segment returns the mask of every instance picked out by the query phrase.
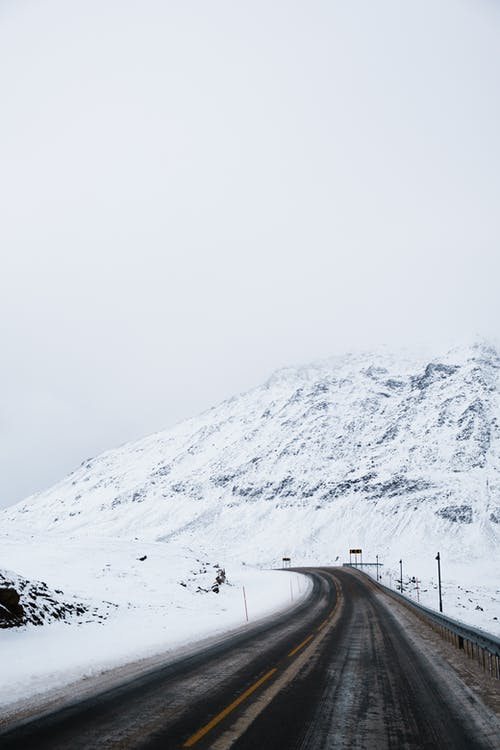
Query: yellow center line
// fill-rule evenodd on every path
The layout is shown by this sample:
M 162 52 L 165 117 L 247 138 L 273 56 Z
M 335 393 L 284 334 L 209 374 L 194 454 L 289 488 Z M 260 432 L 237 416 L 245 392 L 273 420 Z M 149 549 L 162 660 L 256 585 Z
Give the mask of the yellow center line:
M 203 737 L 214 727 L 251 695 L 256 690 L 277 671 L 277 668 L 273 668 L 257 681 L 228 706 L 184 743 L 182 747 L 191 747 L 199 741 Z
M 288 654 L 288 658 L 293 656 L 305 646 L 314 636 L 314 634 L 311 634 Z
M 234 701 L 197 732 L 190 737 L 182 746 L 184 748 L 192 747 L 219 723 L 242 703 L 264 683 L 278 671 L 278 668 L 273 668 L 265 674 L 251 686 Z M 314 632 L 306 638 L 288 654 L 289 658 L 294 656 L 308 644 L 315 636 Z M 338 599 L 336 604 L 327 617 L 316 629 L 318 633 L 335 614 L 339 601 Z M 340 590 L 335 580 L 338 597 L 340 598 Z

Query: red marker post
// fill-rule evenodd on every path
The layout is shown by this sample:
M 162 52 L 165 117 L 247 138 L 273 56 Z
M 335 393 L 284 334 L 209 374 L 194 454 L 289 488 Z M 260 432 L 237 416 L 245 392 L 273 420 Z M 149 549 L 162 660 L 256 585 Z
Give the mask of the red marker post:
M 247 603 L 246 596 L 245 588 L 243 585 L 243 594 L 245 613 L 246 620 L 247 624 L 249 620 L 248 613 Z

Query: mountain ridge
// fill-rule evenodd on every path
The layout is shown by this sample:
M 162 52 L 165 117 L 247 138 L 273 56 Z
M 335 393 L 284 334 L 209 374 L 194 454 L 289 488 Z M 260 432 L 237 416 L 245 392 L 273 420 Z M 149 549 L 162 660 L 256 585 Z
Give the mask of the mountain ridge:
M 474 555 L 477 547 L 497 549 L 500 514 L 500 408 L 499 387 L 500 355 L 495 348 L 485 343 L 453 350 L 434 360 L 407 356 L 403 360 L 387 353 L 351 354 L 300 367 L 278 370 L 261 386 L 228 400 L 170 429 L 91 458 L 55 486 L 3 511 L 3 523 L 24 524 L 45 532 L 82 533 L 196 543 L 198 537 L 251 559 L 275 560 L 277 541 L 296 555 L 309 558 L 325 548 L 330 529 L 344 545 L 352 538 L 365 545 L 389 549 L 399 534 L 413 547 L 412 524 L 425 544 L 444 534 L 452 540 L 455 553 Z M 245 537 L 247 528 L 252 528 L 252 543 Z

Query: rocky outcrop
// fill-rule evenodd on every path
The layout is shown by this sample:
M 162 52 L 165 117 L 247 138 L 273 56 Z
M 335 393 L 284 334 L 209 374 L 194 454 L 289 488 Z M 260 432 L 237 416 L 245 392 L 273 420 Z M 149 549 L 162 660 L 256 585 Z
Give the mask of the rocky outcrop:
M 2 622 L 17 625 L 23 624 L 24 616 L 24 609 L 20 603 L 20 596 L 16 589 L 11 587 L 6 586 L 1 588 L 0 589 L 0 627 L 2 626 Z
M 221 568 L 218 568 L 216 578 L 211 588 L 212 592 L 219 593 L 220 589 L 220 586 L 224 584 L 227 580 L 225 570 Z
M 60 620 L 71 622 L 79 622 L 91 620 L 103 620 L 114 605 L 105 602 L 101 608 L 77 600 L 74 596 L 72 601 L 59 590 L 51 590 L 43 581 L 31 581 L 12 572 L 0 571 L 0 628 L 6 628 L 17 627 L 29 624 L 40 625 L 53 621 Z

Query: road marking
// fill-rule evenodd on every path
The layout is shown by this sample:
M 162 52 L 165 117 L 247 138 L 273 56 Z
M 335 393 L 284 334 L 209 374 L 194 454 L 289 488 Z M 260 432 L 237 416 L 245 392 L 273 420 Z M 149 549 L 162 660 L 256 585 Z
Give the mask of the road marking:
M 183 747 L 192 747 L 214 727 L 250 696 L 254 692 L 277 671 L 277 668 L 273 668 L 257 681 L 234 701 L 203 727 L 186 741 L 183 745 Z
M 322 641 L 328 636 L 341 614 L 343 607 L 343 599 L 340 588 L 336 586 L 338 595 L 334 619 L 327 618 L 328 626 L 320 633 L 298 654 L 296 659 L 290 660 L 287 664 L 286 668 L 282 671 L 270 682 L 263 689 L 247 706 L 229 727 L 210 744 L 210 750 L 233 750 L 234 745 L 255 720 L 270 704 L 277 695 L 290 684 L 306 665 Z
M 314 634 L 311 634 L 288 654 L 288 658 L 293 656 L 301 650 L 314 636 Z
M 288 654 L 288 658 L 293 657 L 314 639 L 313 643 L 300 654 L 264 691 L 243 713 L 211 746 L 212 750 L 228 750 L 253 721 L 279 692 L 283 687 L 289 683 L 305 664 L 314 650 L 327 635 L 326 631 L 320 635 L 311 634 Z M 186 748 L 192 747 L 235 709 L 240 705 L 265 682 L 278 671 L 278 666 L 269 671 L 215 717 L 187 740 L 181 747 Z M 321 630 L 336 615 L 333 625 L 340 615 L 343 603 L 341 589 L 334 577 L 328 574 L 333 580 L 337 594 L 337 602 L 327 617 L 317 628 L 316 632 Z

